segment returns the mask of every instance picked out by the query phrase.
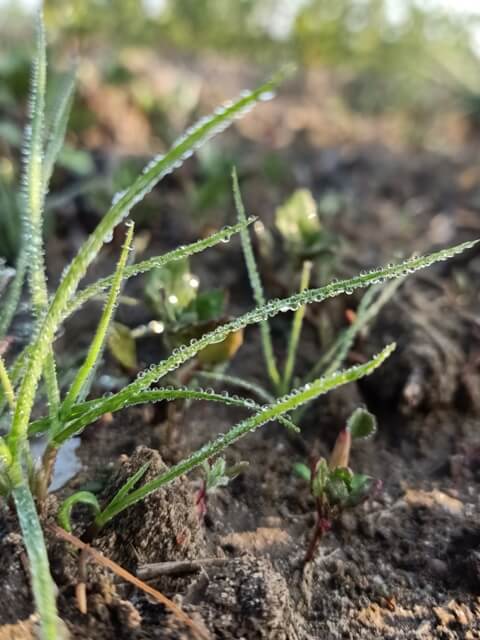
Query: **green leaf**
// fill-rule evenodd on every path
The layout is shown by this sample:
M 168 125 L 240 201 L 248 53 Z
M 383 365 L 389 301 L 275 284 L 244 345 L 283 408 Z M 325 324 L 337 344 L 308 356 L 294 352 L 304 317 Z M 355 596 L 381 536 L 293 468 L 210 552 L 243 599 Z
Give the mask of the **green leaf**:
M 258 410 L 262 407 L 251 400 L 222 393 L 185 388 L 162 388 L 150 391 L 145 391 L 130 397 L 127 404 L 119 407 L 115 400 L 115 396 L 89 401 L 72 407 L 71 420 L 55 437 L 55 441 L 58 446 L 71 437 L 78 434 L 88 425 L 106 413 L 120 410 L 129 406 L 164 401 L 183 400 L 194 400 L 219 402 L 228 406 L 237 406 L 249 410 Z M 49 420 L 39 420 L 30 424 L 29 435 L 34 435 L 42 432 L 48 428 Z M 279 415 L 278 420 L 286 427 L 295 432 L 300 430 L 287 418 Z
M 363 474 L 354 474 L 352 478 L 351 478 L 349 495 L 345 506 L 350 507 L 355 507 L 369 497 L 375 484 L 375 480 L 371 477 Z
M 88 491 L 79 491 L 64 500 L 59 509 L 57 517 L 59 523 L 66 531 L 71 532 L 72 529 L 71 524 L 71 513 L 74 505 L 78 503 L 86 504 L 92 507 L 95 515 L 99 514 L 101 510 L 97 497 L 92 493 Z
M 375 416 L 364 408 L 357 408 L 351 415 L 347 422 L 347 427 L 350 432 L 353 439 L 361 439 L 373 436 L 377 428 L 377 422 Z
M 343 479 L 338 477 L 331 477 L 325 487 L 325 492 L 330 506 L 337 506 L 344 507 L 349 499 L 349 489 L 347 485 Z
M 217 289 L 200 293 L 196 297 L 185 311 L 186 316 L 191 312 L 195 319 L 195 323 L 205 323 L 219 319 L 223 314 L 225 303 L 225 293 L 221 290 Z
M 312 257 L 322 250 L 328 248 L 329 237 L 323 229 L 317 213 L 317 207 L 311 192 L 307 189 L 297 189 L 285 203 L 276 209 L 276 226 L 283 238 L 287 251 L 293 254 L 305 257 Z
M 7 467 L 11 464 L 12 460 L 11 454 L 9 449 L 3 437 L 0 436 L 0 463 L 3 467 Z
M 173 325 L 179 322 L 182 314 L 196 297 L 199 281 L 190 271 L 188 257 L 155 269 L 150 272 L 145 288 L 145 296 L 158 316 Z
M 206 477 L 206 489 L 207 493 L 214 493 L 217 488 L 224 487 L 226 486 L 248 467 L 248 462 L 243 461 L 231 467 L 227 467 L 225 459 L 223 457 L 219 457 L 211 465 L 208 460 L 204 462 L 202 466 Z
M 293 468 L 294 472 L 300 477 L 307 482 L 310 483 L 311 477 L 311 471 L 309 467 L 305 464 L 303 463 L 294 463 Z
M 219 457 L 211 464 L 207 461 L 204 462 L 203 467 L 206 477 L 206 489 L 207 493 L 213 493 L 218 487 L 228 486 L 229 479 L 226 475 L 226 462 L 223 457 Z
M 318 497 L 322 496 L 325 491 L 326 486 L 328 481 L 330 472 L 327 461 L 322 457 L 316 464 L 313 478 L 312 483 L 312 493 L 314 497 Z
M 138 370 L 138 364 L 136 350 L 136 342 L 132 335 L 130 328 L 118 322 L 114 322 L 111 327 L 108 338 L 108 347 L 111 354 L 123 367 L 129 371 L 134 371 Z

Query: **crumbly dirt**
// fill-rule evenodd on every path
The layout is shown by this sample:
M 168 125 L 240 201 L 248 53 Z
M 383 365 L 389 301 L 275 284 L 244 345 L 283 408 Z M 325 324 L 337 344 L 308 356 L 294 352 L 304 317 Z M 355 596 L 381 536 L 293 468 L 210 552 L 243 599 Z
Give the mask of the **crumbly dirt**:
M 227 454 L 229 462 L 248 460 L 249 469 L 209 499 L 207 517 L 199 519 L 195 505 L 199 474 L 174 482 L 113 520 L 91 544 L 135 574 L 140 565 L 164 561 L 212 559 L 222 560 L 187 574 L 163 576 L 151 582 L 174 600 L 214 638 L 314 640 L 359 639 L 480 639 L 480 437 L 477 432 L 480 407 L 480 320 L 477 284 L 480 268 L 478 248 L 406 281 L 370 330 L 360 336 L 349 355 L 349 363 L 364 361 L 388 342 L 397 341 L 397 351 L 378 373 L 359 383 L 337 391 L 317 403 L 306 414 L 301 438 L 293 438 L 278 424 L 270 425 L 239 442 Z M 379 145 L 341 142 L 321 147 L 313 132 L 292 132 L 286 156 L 292 168 L 280 185 L 266 184 L 253 151 L 260 144 L 259 157 L 271 149 L 276 134 L 271 129 L 253 145 L 245 128 L 239 144 L 247 159 L 244 194 L 249 209 L 271 225 L 273 208 L 297 185 L 310 187 L 318 199 L 333 192 L 341 208 L 325 223 L 339 239 L 336 275 L 352 274 L 398 257 L 473 238 L 479 232 L 479 170 L 468 150 L 454 158 L 427 151 L 395 151 Z M 58 497 L 82 487 L 94 489 L 105 502 L 145 461 L 150 461 L 148 480 L 236 422 L 242 411 L 198 403 L 187 407 L 178 403 L 174 418 L 163 405 L 127 410 L 86 429 L 78 452 L 84 467 Z M 89 562 L 87 587 L 88 615 L 79 613 L 74 596 L 78 573 L 78 555 L 65 543 L 48 538 L 52 571 L 59 589 L 59 609 L 73 639 L 182 639 L 194 637 L 172 614 L 138 590 L 122 583 L 108 572 Z M 354 447 L 351 467 L 382 480 L 382 488 L 374 498 L 343 516 L 325 536 L 314 561 L 304 569 L 302 561 L 314 522 L 314 507 L 304 482 L 292 473 L 292 464 L 313 455 L 326 455 L 351 409 L 365 403 L 379 418 L 377 438 Z M 24 551 L 13 516 L 5 504 L 0 514 L 0 640 L 33 638 L 36 628 Z M 200 226 L 188 223 L 188 207 L 182 194 L 198 180 L 193 160 L 166 183 L 164 195 L 153 193 L 149 203 L 162 209 L 161 221 L 152 222 L 152 254 L 199 236 Z M 230 292 L 229 312 L 235 314 L 250 307 L 251 299 L 238 242 L 210 251 L 192 262 L 205 285 L 226 287 Z M 359 298 L 354 295 L 308 309 L 298 371 L 307 371 L 319 355 L 323 339 L 346 324 L 344 312 L 355 307 Z M 49 266 L 54 277 L 85 231 L 84 201 L 78 200 L 69 214 L 71 225 L 59 224 L 55 258 Z M 232 363 L 231 372 L 266 385 L 256 328 L 246 330 L 245 343 Z M 262 261 L 262 273 L 272 297 L 294 290 L 288 265 L 281 258 Z M 85 348 L 92 328 L 92 314 L 80 315 L 59 340 L 59 352 Z M 148 366 L 164 353 L 159 339 L 139 343 L 140 366 Z M 132 326 L 151 319 L 151 312 L 142 305 L 119 309 L 119 318 Z M 287 315 L 272 321 L 273 338 L 281 353 L 290 324 Z M 114 261 L 121 238 L 115 239 L 98 271 L 106 274 Z M 76 535 L 84 535 L 89 512 L 79 509 L 74 518 Z M 141 297 L 141 283 L 130 283 L 126 293 Z M 107 357 L 108 372 L 122 374 Z M 56 499 L 52 499 L 46 519 L 53 517 Z

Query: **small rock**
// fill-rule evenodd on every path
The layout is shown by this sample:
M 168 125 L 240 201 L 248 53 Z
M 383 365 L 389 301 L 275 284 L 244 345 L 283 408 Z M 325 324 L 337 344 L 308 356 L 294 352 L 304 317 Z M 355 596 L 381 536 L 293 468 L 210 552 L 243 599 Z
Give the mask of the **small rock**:
M 340 520 L 342 528 L 349 532 L 354 533 L 357 529 L 357 519 L 354 514 L 347 512 L 343 512 Z
M 429 491 L 410 489 L 408 489 L 403 499 L 409 506 L 420 506 L 430 508 L 438 507 L 454 516 L 463 516 L 464 509 L 464 505 L 462 501 L 436 489 Z
M 447 563 L 440 559 L 436 558 L 429 558 L 428 563 L 429 567 L 432 572 L 433 573 L 438 576 L 445 576 L 448 572 L 448 567 Z

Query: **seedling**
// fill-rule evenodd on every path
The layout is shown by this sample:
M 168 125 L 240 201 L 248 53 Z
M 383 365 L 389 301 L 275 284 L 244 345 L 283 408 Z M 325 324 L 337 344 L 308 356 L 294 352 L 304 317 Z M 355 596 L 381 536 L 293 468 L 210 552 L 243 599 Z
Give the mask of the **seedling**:
M 320 458 L 314 461 L 309 467 L 303 463 L 299 463 L 294 466 L 295 472 L 309 483 L 311 494 L 315 501 L 316 511 L 316 521 L 313 534 L 304 559 L 305 564 L 313 560 L 317 548 L 324 534 L 330 530 L 334 521 L 339 518 L 343 511 L 356 507 L 367 499 L 379 484 L 372 477 L 354 472 L 348 467 L 352 440 L 371 437 L 376 429 L 376 421 L 374 416 L 363 408 L 356 409 L 349 419 L 345 428 L 338 436 L 328 462 L 325 458 Z
M 134 372 L 138 370 L 136 351 L 136 339 L 149 335 L 160 335 L 168 349 L 177 348 L 201 336 L 225 321 L 226 293 L 219 289 L 199 292 L 200 279 L 191 272 L 188 257 L 154 269 L 148 274 L 145 289 L 145 298 L 157 317 L 147 324 L 133 329 L 119 323 L 114 323 L 108 341 L 110 351 L 117 361 L 126 369 Z M 198 367 L 214 368 L 230 361 L 243 343 L 243 330 L 231 334 L 220 343 L 206 347 L 198 355 L 194 367 L 188 371 L 191 376 Z
M 216 327 L 173 350 L 167 358 L 143 371 L 129 384 L 110 396 L 91 398 L 91 392 L 123 283 L 131 277 L 182 259 L 226 240 L 239 232 L 244 234 L 251 221 L 243 219 L 234 227 L 227 227 L 204 239 L 139 263 L 127 264 L 134 231 L 133 223 L 127 223 L 125 239 L 114 274 L 80 290 L 80 283 L 105 243 L 110 242 L 114 230 L 163 177 L 170 173 L 203 144 L 253 107 L 258 101 L 269 99 L 286 74 L 281 72 L 258 88 L 216 110 L 212 116 L 202 119 L 175 142 L 167 153 L 152 160 L 129 188 L 115 195 L 110 207 L 63 273 L 57 289 L 49 293 L 45 274 L 42 231 L 45 196 L 65 131 L 70 102 L 66 93 L 53 123 L 45 120 L 46 50 L 43 22 L 39 16 L 30 106 L 30 122 L 26 129 L 24 191 L 22 214 L 22 241 L 14 278 L 1 298 L 0 338 L 7 333 L 16 310 L 25 274 L 28 279 L 34 326 L 29 345 L 15 358 L 2 362 L 0 380 L 0 411 L 6 419 L 8 431 L 0 441 L 0 489 L 4 498 L 15 507 L 30 565 L 31 586 L 39 616 L 42 640 L 58 640 L 62 635 L 56 604 L 56 590 L 50 571 L 46 546 L 38 513 L 42 508 L 56 454 L 61 445 L 103 416 L 137 404 L 182 399 L 217 402 L 243 408 L 249 416 L 161 474 L 144 482 L 144 467 L 128 480 L 108 504 L 98 504 L 92 499 L 77 493 L 61 511 L 64 523 L 68 522 L 70 507 L 77 501 L 85 501 L 93 508 L 94 519 L 89 529 L 91 537 L 120 513 L 153 492 L 223 453 L 229 446 L 266 423 L 278 420 L 293 426 L 287 415 L 302 405 L 333 389 L 372 373 L 391 355 L 396 345 L 390 344 L 366 363 L 317 378 L 266 404 L 209 390 L 161 387 L 158 383 L 209 346 L 216 345 L 247 326 L 261 323 L 264 345 L 269 340 L 268 319 L 282 312 L 297 311 L 305 305 L 403 276 L 455 255 L 475 245 L 473 241 L 372 271 L 347 280 L 332 282 L 324 287 L 308 289 L 280 300 L 260 301 L 256 308 Z M 85 359 L 76 372 L 66 394 L 59 388 L 56 372 L 55 337 L 67 318 L 83 307 L 86 302 L 99 295 L 105 298 L 104 307 Z M 33 465 L 29 437 L 41 433 L 48 440 L 45 454 L 39 463 Z M 353 481 L 340 478 L 351 494 Z M 40 418 L 32 420 L 34 405 Z
M 197 493 L 196 498 L 196 505 L 199 517 L 203 519 L 207 513 L 208 498 L 219 489 L 226 486 L 248 467 L 248 462 L 241 462 L 231 467 L 227 468 L 226 462 L 223 457 L 219 457 L 212 463 L 207 460 L 202 465 L 202 469 L 203 475 L 200 488 Z
M 217 289 L 200 292 L 200 279 L 191 272 L 188 258 L 154 270 L 149 274 L 144 294 L 164 326 L 163 334 L 169 348 L 179 347 L 213 329 L 225 320 L 226 295 L 224 291 Z M 243 331 L 239 330 L 230 335 L 221 343 L 207 347 L 198 354 L 198 363 L 205 366 L 222 364 L 231 360 L 243 342 Z
M 278 207 L 276 211 L 275 224 L 282 237 L 285 248 L 288 254 L 301 260 L 309 259 L 313 260 L 325 253 L 331 253 L 334 246 L 334 239 L 331 233 L 324 228 L 320 220 L 317 209 L 317 205 L 309 189 L 302 188 L 295 191 L 282 206 Z

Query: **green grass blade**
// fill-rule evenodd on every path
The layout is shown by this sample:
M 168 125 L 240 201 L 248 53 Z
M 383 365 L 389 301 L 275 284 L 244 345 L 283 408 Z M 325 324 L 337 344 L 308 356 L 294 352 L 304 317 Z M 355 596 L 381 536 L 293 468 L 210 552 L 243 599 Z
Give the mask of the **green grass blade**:
M 28 266 L 32 306 L 38 321 L 48 305 L 48 295 L 43 252 L 43 210 L 44 206 L 43 151 L 45 116 L 46 79 L 47 73 L 46 44 L 43 16 L 40 12 L 37 24 L 36 39 L 36 51 L 32 76 L 29 115 L 30 123 L 26 130 L 26 142 L 25 191 L 24 195 L 26 210 L 26 240 L 28 248 Z M 49 346 L 44 367 L 44 377 L 51 415 L 55 416 L 60 400 L 53 349 Z
M 302 305 L 295 311 L 290 335 L 288 343 L 287 355 L 282 382 L 282 390 L 284 394 L 289 390 L 295 364 L 298 345 L 303 323 L 303 319 L 305 314 L 305 305 Z M 302 269 L 300 287 L 301 292 L 307 289 L 309 285 L 312 266 L 311 261 L 304 261 Z
M 45 278 L 43 250 L 43 210 L 44 198 L 43 161 L 44 122 L 47 66 L 45 34 L 42 15 L 40 14 L 37 25 L 36 44 L 36 50 L 32 76 L 29 111 L 29 125 L 26 130 L 26 144 L 25 153 L 26 157 L 24 194 L 26 206 L 29 231 L 29 273 L 32 301 L 35 312 L 38 316 L 47 304 L 48 300 Z
M 359 304 L 355 321 L 346 329 L 341 333 L 327 352 L 322 357 L 305 379 L 310 380 L 322 374 L 327 375 L 331 372 L 336 370 L 342 366 L 353 344 L 356 337 L 362 329 L 376 317 L 382 308 L 391 298 L 399 287 L 403 283 L 404 277 L 390 282 L 379 291 L 381 285 L 373 286 L 367 290 Z
M 210 391 L 198 390 L 187 388 L 162 388 L 150 391 L 144 391 L 131 396 L 127 404 L 119 404 L 114 395 L 97 403 L 92 408 L 71 422 L 55 435 L 54 441 L 57 447 L 70 438 L 80 433 L 83 429 L 106 413 L 113 413 L 122 409 L 136 405 L 141 404 L 178 400 L 211 401 L 220 403 L 229 406 L 235 406 L 249 410 L 258 410 L 261 406 L 252 400 L 230 395 L 226 393 L 217 393 Z M 294 431 L 298 432 L 298 428 L 288 419 L 281 417 L 282 424 Z M 44 422 L 41 426 L 46 429 L 48 423 Z M 40 433 L 36 429 L 34 433 Z
M 115 504 L 122 503 L 126 497 L 135 486 L 143 477 L 147 471 L 150 466 L 150 461 L 145 463 L 128 479 L 111 500 L 111 504 Z
M 2 388 L 7 401 L 12 412 L 15 408 L 15 395 L 13 387 L 4 361 L 1 355 L 0 358 L 0 387 Z
M 75 504 L 80 503 L 89 505 L 94 511 L 95 515 L 99 514 L 101 509 L 96 496 L 91 491 L 78 491 L 63 501 L 58 511 L 57 518 L 59 523 L 66 531 L 71 532 L 71 512 Z
M 245 226 L 240 233 L 241 239 L 242 249 L 253 294 L 256 305 L 261 306 L 265 305 L 266 300 L 263 289 L 252 246 L 249 231 Z M 275 389 L 279 387 L 281 380 L 275 357 L 268 320 L 263 320 L 260 324 L 261 340 L 265 363 L 269 377 Z M 246 215 L 240 191 L 236 169 L 232 168 L 232 180 L 234 199 L 237 215 L 239 222 L 246 222 Z
M 130 223 L 112 283 L 109 295 L 102 314 L 94 337 L 90 345 L 87 355 L 74 380 L 61 407 L 60 412 L 62 416 L 68 415 L 72 407 L 88 383 L 96 369 L 97 364 L 103 350 L 108 331 L 116 308 L 117 300 L 121 290 L 122 281 L 133 237 L 134 225 Z
M 38 381 L 55 334 L 63 318 L 67 304 L 74 294 L 88 267 L 95 258 L 106 239 L 110 238 L 113 230 L 129 213 L 134 206 L 144 198 L 162 178 L 176 168 L 201 145 L 226 128 L 237 118 L 242 116 L 258 102 L 271 94 L 284 77 L 285 73 L 280 73 L 256 90 L 243 94 L 235 103 L 229 103 L 222 108 L 217 110 L 213 116 L 202 120 L 177 141 L 166 155 L 155 159 L 145 169 L 130 188 L 115 198 L 110 209 L 83 245 L 67 269 L 44 318 L 32 350 L 32 355 L 17 398 L 17 406 L 9 436 L 12 451 L 15 455 L 21 443 L 26 437 L 30 417 L 35 397 Z
M 203 447 L 190 456 L 173 467 L 163 474 L 130 493 L 121 503 L 109 504 L 96 519 L 96 524 L 99 529 L 120 512 L 144 498 L 161 487 L 199 466 L 206 460 L 217 455 L 244 436 L 270 421 L 275 420 L 280 416 L 294 410 L 299 406 L 335 388 L 353 381 L 370 374 L 388 358 L 396 346 L 392 344 L 384 349 L 381 353 L 368 362 L 334 374 L 327 378 L 320 378 L 281 398 L 274 403 L 263 408 L 256 414 L 240 422 L 229 431 Z
M 13 279 L 9 286 L 6 294 L 2 299 L 2 307 L 0 315 L 0 340 L 7 335 L 19 303 L 26 274 L 28 265 L 28 252 L 26 239 L 22 236 L 22 242 L 15 266 L 15 274 Z
M 257 384 L 243 379 L 237 376 L 211 371 L 200 371 L 195 374 L 197 378 L 216 381 L 231 385 L 245 390 L 255 395 L 264 402 L 269 403 L 273 403 L 275 400 L 275 396 L 264 389 Z
M 157 365 L 139 374 L 135 381 L 111 397 L 117 403 L 119 408 L 126 405 L 130 397 L 142 391 L 195 356 L 202 349 L 210 344 L 222 341 L 231 333 L 247 326 L 258 323 L 282 312 L 295 311 L 302 305 L 318 302 L 345 293 L 351 293 L 356 289 L 380 283 L 390 279 L 399 278 L 429 266 L 439 261 L 445 260 L 476 245 L 478 240 L 468 242 L 424 256 L 410 259 L 398 264 L 376 269 L 347 280 L 333 282 L 323 287 L 315 289 L 309 289 L 284 299 L 270 301 L 266 305 L 257 308 L 205 334 L 200 338 L 175 350 L 170 357 Z
M 175 261 L 181 260 L 212 247 L 220 243 L 228 242 L 230 238 L 246 226 L 255 221 L 255 217 L 250 217 L 247 221 L 231 226 L 227 226 L 217 232 L 190 244 L 180 247 L 161 256 L 156 256 L 126 267 L 124 271 L 124 280 L 128 279 Z M 84 305 L 89 300 L 102 294 L 102 292 L 112 285 L 113 276 L 100 279 L 79 292 L 69 303 L 64 316 L 69 316 Z
M 23 539 L 29 560 L 31 576 L 31 584 L 37 610 L 40 616 L 41 632 L 41 640 L 59 640 L 63 637 L 60 622 L 57 615 L 56 600 L 56 587 L 51 577 L 45 541 L 31 492 L 25 481 L 14 486 L 12 491 Z
M 56 161 L 63 145 L 75 89 L 76 76 L 75 71 L 67 74 L 57 96 L 52 109 L 53 113 L 53 117 L 51 123 L 47 124 L 47 141 L 43 165 L 43 177 L 44 193 L 47 193 L 50 180 L 54 167 Z

